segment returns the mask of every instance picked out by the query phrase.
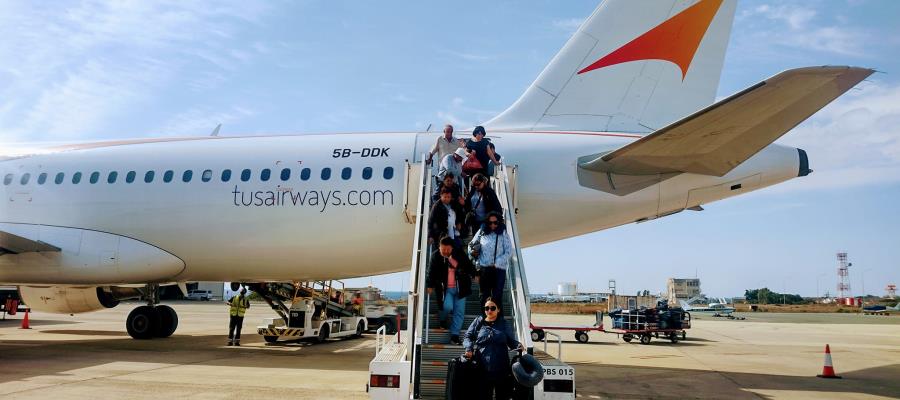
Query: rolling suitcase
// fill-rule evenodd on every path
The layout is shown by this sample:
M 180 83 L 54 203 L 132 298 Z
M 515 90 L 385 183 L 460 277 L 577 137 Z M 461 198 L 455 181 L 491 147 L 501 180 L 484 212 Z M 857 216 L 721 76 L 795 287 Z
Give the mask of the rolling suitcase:
M 448 363 L 445 394 L 445 398 L 449 400 L 470 400 L 476 395 L 475 390 L 478 377 L 478 363 L 474 360 L 468 360 L 461 356 L 456 358 L 451 359 Z

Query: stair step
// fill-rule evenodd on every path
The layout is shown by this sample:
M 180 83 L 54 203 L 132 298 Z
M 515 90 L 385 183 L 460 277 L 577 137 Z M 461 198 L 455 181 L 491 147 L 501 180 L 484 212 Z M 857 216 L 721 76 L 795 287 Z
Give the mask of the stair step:
M 444 382 L 437 383 L 427 382 L 424 381 L 420 383 L 420 387 L 419 391 L 420 395 L 420 399 L 444 399 L 446 387 Z

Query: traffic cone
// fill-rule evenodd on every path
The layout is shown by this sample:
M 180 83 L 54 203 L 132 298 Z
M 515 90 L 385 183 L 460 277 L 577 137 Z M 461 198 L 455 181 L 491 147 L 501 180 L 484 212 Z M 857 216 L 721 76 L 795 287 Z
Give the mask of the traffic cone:
M 23 319 L 20 329 L 32 329 L 30 328 L 29 319 L 29 310 L 26 309 L 26 313 Z
M 824 365 L 822 374 L 817 375 L 817 377 L 822 378 L 836 379 L 840 379 L 842 377 L 836 375 L 833 367 L 831 354 L 830 349 L 830 345 L 826 344 L 825 352 Z

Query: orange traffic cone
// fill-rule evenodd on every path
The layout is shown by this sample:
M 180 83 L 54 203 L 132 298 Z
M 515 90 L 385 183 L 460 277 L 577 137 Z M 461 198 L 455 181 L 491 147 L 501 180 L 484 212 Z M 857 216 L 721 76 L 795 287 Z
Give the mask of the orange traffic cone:
M 825 352 L 824 365 L 822 374 L 816 376 L 822 378 L 836 379 L 840 379 L 842 377 L 836 375 L 833 367 L 831 354 L 830 349 L 830 345 L 826 344 Z
M 32 329 L 30 328 L 29 319 L 29 310 L 26 309 L 26 313 L 23 319 L 20 329 Z

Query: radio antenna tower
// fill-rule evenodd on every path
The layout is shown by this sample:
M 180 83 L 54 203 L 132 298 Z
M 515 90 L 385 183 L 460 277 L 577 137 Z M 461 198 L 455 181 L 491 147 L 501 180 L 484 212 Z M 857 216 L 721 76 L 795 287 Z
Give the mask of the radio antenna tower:
M 836 254 L 839 265 L 837 272 L 838 273 L 839 281 L 837 288 L 839 294 L 839 298 L 844 298 L 850 296 L 849 269 L 848 271 L 849 266 L 852 266 L 852 263 L 848 263 L 848 256 L 846 252 L 841 252 Z

